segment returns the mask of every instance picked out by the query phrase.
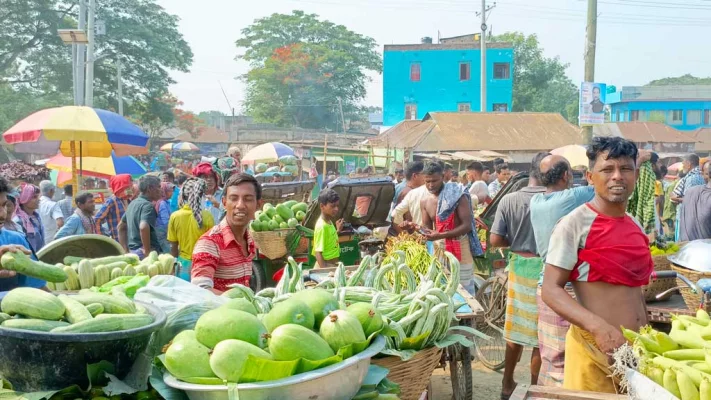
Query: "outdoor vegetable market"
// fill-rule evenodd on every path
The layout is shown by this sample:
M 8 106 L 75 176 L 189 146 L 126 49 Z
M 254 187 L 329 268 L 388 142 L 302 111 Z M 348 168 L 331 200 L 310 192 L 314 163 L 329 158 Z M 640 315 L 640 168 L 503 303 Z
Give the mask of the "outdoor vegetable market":
M 520 172 L 498 161 L 490 183 L 483 162 L 471 161 L 458 180 L 451 165 L 433 156 L 409 160 L 401 171 L 394 155 L 366 155 L 371 165 L 337 177 L 338 161 L 308 156 L 281 142 L 259 143 L 244 152 L 237 146 L 214 158 L 198 154 L 200 147 L 188 142 L 169 143 L 147 156 L 148 136 L 137 126 L 110 111 L 70 107 L 39 111 L 8 130 L 2 137 L 19 153 L 47 149 L 55 156 L 30 164 L 17 161 L 0 172 L 0 335 L 0 398 L 134 400 L 163 399 L 388 399 L 491 398 L 490 391 L 478 393 L 482 368 L 497 381 L 494 399 L 707 399 L 711 390 L 710 330 L 711 242 L 692 218 L 662 218 L 657 193 L 659 157 L 619 137 L 596 140 L 589 147 L 539 152 Z M 97 125 L 63 131 L 47 124 L 57 115 L 67 118 L 86 112 L 98 115 Z M 617 170 L 612 187 L 596 172 L 577 180 L 571 165 L 579 166 L 581 152 L 595 171 Z M 679 179 L 670 197 L 675 198 L 702 161 L 687 156 L 689 174 Z M 711 163 L 704 162 L 707 177 Z

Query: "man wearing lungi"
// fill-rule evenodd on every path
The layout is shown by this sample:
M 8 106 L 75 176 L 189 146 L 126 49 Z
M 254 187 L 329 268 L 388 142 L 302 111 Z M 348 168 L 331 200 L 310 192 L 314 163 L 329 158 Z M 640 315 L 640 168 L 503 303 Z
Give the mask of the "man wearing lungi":
M 587 152 L 591 164 L 587 176 L 595 191 L 595 197 L 560 220 L 552 234 L 547 255 L 542 292 L 543 301 L 553 310 L 571 323 L 565 342 L 565 355 L 564 388 L 573 390 L 615 393 L 618 389 L 610 375 L 610 358 L 612 353 L 626 341 L 619 326 L 636 331 L 647 323 L 647 314 L 641 288 L 648 283 L 653 267 L 648 238 L 637 221 L 626 213 L 628 200 L 634 189 L 637 176 L 637 149 L 634 143 L 618 137 L 595 137 Z M 566 292 L 565 285 L 572 281 L 577 301 Z
M 474 221 L 469 193 L 461 188 L 457 183 L 444 183 L 444 165 L 439 162 L 430 162 L 424 167 L 425 185 L 429 195 L 422 199 L 420 203 L 422 218 L 422 228 L 428 241 L 444 240 L 445 250 L 455 255 L 460 262 L 460 283 L 470 293 L 474 293 L 473 266 L 473 257 L 482 256 L 483 252 L 479 238 L 474 234 L 475 230 Z
M 500 200 L 491 230 L 491 246 L 501 248 L 508 247 L 510 250 L 508 267 L 508 288 L 504 332 L 506 343 L 505 364 L 502 385 L 501 399 L 508 400 L 517 385 L 514 379 L 514 372 L 524 347 L 533 347 L 531 359 L 531 384 L 536 386 L 541 362 L 538 346 L 538 334 L 537 330 L 538 314 L 536 296 L 537 283 L 543 265 L 536 251 L 536 243 L 529 212 L 529 205 L 534 195 L 545 192 L 546 188 L 540 185 L 540 161 L 550 153 L 538 153 L 532 160 L 528 186 L 516 192 L 507 194 Z

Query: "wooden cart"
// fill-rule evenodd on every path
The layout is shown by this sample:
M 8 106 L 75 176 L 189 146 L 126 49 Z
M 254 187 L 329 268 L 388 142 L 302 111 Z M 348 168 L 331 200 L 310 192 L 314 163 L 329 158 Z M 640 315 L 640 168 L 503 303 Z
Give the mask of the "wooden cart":
M 695 310 L 693 311 L 688 309 L 681 295 L 677 294 L 673 294 L 669 300 L 656 302 L 647 303 L 648 321 L 654 323 L 670 323 L 672 314 L 695 316 Z
M 533 386 L 524 384 L 519 384 L 514 391 L 510 399 L 515 400 L 551 399 L 560 400 L 626 400 L 630 398 L 625 395 L 575 391 L 554 387 Z

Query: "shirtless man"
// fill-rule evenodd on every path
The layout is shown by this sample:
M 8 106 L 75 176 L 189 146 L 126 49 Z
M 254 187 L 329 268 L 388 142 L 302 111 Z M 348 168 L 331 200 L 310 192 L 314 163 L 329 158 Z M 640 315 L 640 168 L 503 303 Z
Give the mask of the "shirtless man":
M 473 256 L 481 256 L 483 253 L 479 239 L 471 233 L 474 232 L 471 201 L 466 191 L 456 184 L 444 182 L 444 165 L 439 162 L 430 162 L 425 167 L 423 171 L 426 190 L 430 193 L 421 200 L 420 205 L 422 217 L 422 228 L 428 241 L 444 240 L 445 250 L 453 254 L 460 262 L 460 280 L 463 287 L 472 293 L 474 289 L 473 272 Z
M 638 223 L 626 213 L 627 202 L 634 189 L 637 176 L 636 161 L 639 152 L 633 143 L 617 137 L 594 139 L 588 151 L 590 167 L 586 177 L 596 190 L 594 198 L 561 219 L 552 234 L 546 260 L 542 294 L 543 301 L 558 314 L 571 323 L 566 339 L 565 356 L 564 388 L 575 390 L 615 393 L 615 384 L 609 376 L 610 354 L 627 341 L 621 333 L 620 326 L 636 330 L 647 323 L 647 315 L 641 287 L 648 283 L 653 267 L 647 237 Z M 565 292 L 565 284 L 573 281 L 577 301 Z

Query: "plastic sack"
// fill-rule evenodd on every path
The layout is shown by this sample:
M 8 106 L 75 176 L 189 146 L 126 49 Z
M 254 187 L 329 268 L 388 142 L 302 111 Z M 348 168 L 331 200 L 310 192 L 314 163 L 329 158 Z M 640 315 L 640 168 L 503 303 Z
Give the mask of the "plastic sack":
M 267 164 L 263 163 L 258 163 L 255 167 L 256 174 L 257 173 L 262 173 L 266 172 L 268 168 Z
M 297 159 L 295 156 L 291 155 L 287 155 L 280 157 L 278 160 L 281 165 L 296 165 Z
M 268 168 L 267 168 L 265 172 L 278 172 L 280 171 L 280 167 L 278 166 L 273 166 Z
M 298 167 L 294 165 L 286 165 L 281 168 L 282 173 L 283 172 L 287 172 L 293 174 L 291 175 L 296 175 L 298 172 Z

